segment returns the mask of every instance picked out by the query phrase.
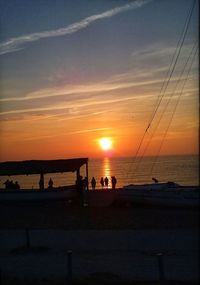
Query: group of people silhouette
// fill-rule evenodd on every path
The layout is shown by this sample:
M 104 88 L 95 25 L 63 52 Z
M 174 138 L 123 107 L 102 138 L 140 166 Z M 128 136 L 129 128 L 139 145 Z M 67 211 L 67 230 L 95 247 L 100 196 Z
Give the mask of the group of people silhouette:
M 88 181 L 87 177 L 83 178 L 82 176 L 79 176 L 76 182 L 77 190 L 80 191 L 84 190 L 88 188 Z M 7 180 L 3 183 L 5 184 L 5 189 L 20 189 L 20 186 L 18 182 L 16 180 L 15 184 L 12 180 Z M 100 182 L 102 189 L 108 189 L 109 185 L 109 180 L 107 176 L 105 178 L 101 177 Z M 111 176 L 111 181 L 112 189 L 115 189 L 116 187 L 117 180 L 115 176 Z M 94 177 L 93 176 L 91 180 L 91 184 L 93 191 L 96 187 L 96 181 Z M 52 178 L 50 178 L 48 184 L 48 189 L 53 189 L 53 183 L 54 185 Z M 40 180 L 39 183 L 39 185 L 40 189 L 41 189 L 44 182 Z
M 76 186 L 78 191 L 80 191 L 84 190 L 88 188 L 88 181 L 87 177 L 83 178 L 84 177 L 80 175 L 77 179 L 76 182 Z
M 20 190 L 20 186 L 17 180 L 15 183 L 11 180 L 7 180 L 4 182 L 5 188 L 6 189 L 11 189 Z
M 107 176 L 105 178 L 101 177 L 100 182 L 100 186 L 101 184 L 102 189 L 108 189 L 109 185 L 109 180 Z M 115 189 L 116 188 L 117 180 L 115 176 L 111 176 L 111 181 L 112 189 Z M 91 180 L 91 184 L 93 191 L 96 187 L 96 181 L 94 177 L 93 176 Z

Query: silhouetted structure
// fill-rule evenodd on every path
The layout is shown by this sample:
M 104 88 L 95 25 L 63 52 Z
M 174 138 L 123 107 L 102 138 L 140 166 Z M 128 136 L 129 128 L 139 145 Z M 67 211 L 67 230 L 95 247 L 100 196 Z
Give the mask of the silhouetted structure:
M 0 176 L 6 176 L 23 175 L 36 174 L 40 174 L 39 187 L 40 190 L 44 190 L 44 178 L 45 174 L 52 173 L 76 172 L 76 176 L 77 180 L 80 175 L 80 170 L 81 166 L 86 165 L 86 177 L 88 177 L 88 158 L 77 158 L 73 159 L 69 159 L 49 160 L 33 160 L 25 161 L 1 162 L 0 165 Z M 8 180 L 4 182 L 6 190 L 7 189 L 14 189 L 14 183 Z M 85 186 L 88 188 L 88 185 Z
M 39 183 L 39 188 L 40 190 L 44 190 L 44 175 L 45 174 L 41 173 Z

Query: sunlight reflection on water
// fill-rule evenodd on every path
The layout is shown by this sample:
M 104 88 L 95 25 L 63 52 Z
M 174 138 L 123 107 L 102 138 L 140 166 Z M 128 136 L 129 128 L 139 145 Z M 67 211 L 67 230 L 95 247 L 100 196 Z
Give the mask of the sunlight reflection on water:
M 110 174 L 111 176 L 110 172 L 111 170 L 110 166 L 110 162 L 109 158 L 105 157 L 102 164 L 103 169 L 103 173 L 104 173 L 103 177 L 107 177 L 106 176 L 110 179 Z

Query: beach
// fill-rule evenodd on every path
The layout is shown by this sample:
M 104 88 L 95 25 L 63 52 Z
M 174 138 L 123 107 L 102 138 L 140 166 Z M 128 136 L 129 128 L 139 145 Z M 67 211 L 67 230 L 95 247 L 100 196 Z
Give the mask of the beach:
M 0 261 L 3 284 L 67 284 L 68 273 L 68 251 L 71 250 L 72 264 L 72 277 L 74 282 L 87 282 L 83 284 L 113 284 L 117 282 L 123 284 L 136 284 L 145 282 L 141 284 L 159 284 L 159 277 L 158 254 L 161 253 L 164 266 L 165 278 L 169 282 L 186 282 L 186 284 L 195 284 L 199 281 L 198 262 L 199 236 L 198 228 L 199 224 L 198 217 L 198 209 L 187 209 L 122 206 L 124 207 L 82 207 L 65 202 L 48 202 L 50 203 L 8 204 L 1 204 L 1 211 L 0 228 L 1 234 Z M 27 232 L 29 239 L 27 245 Z
M 73 203 L 67 202 L 55 201 L 41 202 L 37 201 L 35 202 L 23 202 L 13 203 L 9 202 L 1 203 L 0 216 L 0 227 L 10 229 L 28 228 L 35 229 L 56 229 L 79 230 L 97 230 L 114 229 L 118 230 L 131 229 L 191 229 L 198 228 L 199 222 L 198 208 L 184 208 L 178 209 L 174 207 L 145 207 L 129 205 L 101 207 L 100 206 L 96 207 L 89 206 L 87 207 L 79 206 Z

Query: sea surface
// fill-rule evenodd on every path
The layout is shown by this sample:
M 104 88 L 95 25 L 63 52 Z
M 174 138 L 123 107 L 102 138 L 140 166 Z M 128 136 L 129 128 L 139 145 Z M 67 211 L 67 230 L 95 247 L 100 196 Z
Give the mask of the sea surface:
M 199 185 L 199 159 L 198 155 L 188 155 L 186 156 L 164 156 L 157 158 L 153 157 L 133 158 L 128 157 L 122 158 L 107 157 L 100 159 L 89 159 L 89 182 L 93 176 L 95 177 L 97 183 L 95 187 L 101 189 L 100 180 L 101 177 L 108 177 L 110 182 L 111 176 L 115 176 L 117 179 L 117 188 L 119 188 L 129 184 L 135 184 L 152 183 L 152 177 L 154 177 L 160 182 L 165 182 L 172 181 L 182 185 Z M 18 181 L 21 187 L 25 189 L 38 189 L 39 187 L 38 183 L 40 178 L 40 175 L 30 175 L 26 176 L 22 176 L 0 177 L 0 187 L 4 188 L 3 184 L 7 178 L 14 181 L 12 182 Z M 55 187 L 74 184 L 76 179 L 76 173 L 64 173 L 60 174 L 47 174 L 44 176 L 45 180 L 45 187 L 47 187 L 50 177 L 53 179 Z M 86 175 L 86 166 L 81 166 L 81 174 L 84 178 Z M 111 181 L 108 186 L 111 187 Z M 91 188 L 91 184 L 89 183 L 89 187 Z

